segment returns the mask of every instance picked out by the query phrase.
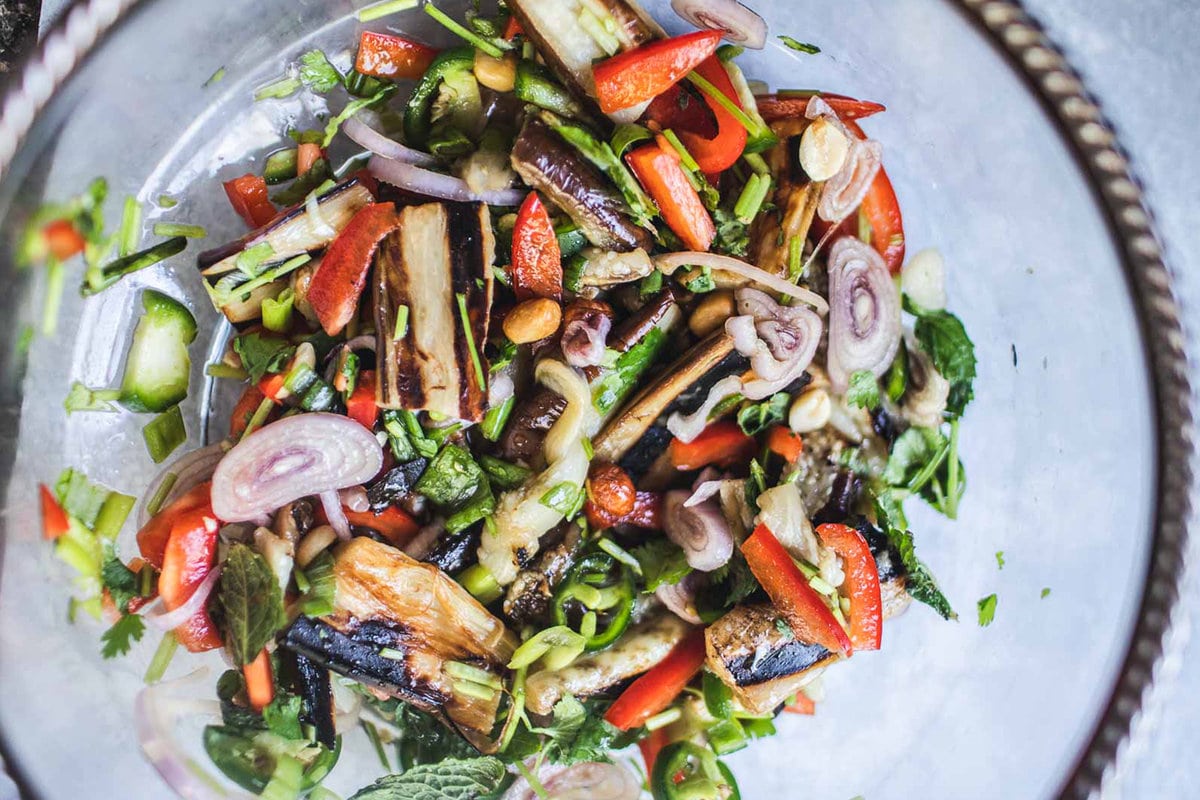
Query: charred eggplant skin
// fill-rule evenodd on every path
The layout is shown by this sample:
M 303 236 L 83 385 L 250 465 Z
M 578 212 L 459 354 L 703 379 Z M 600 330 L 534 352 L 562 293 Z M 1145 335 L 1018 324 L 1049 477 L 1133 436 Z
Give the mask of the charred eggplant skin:
M 481 525 L 454 535 L 443 534 L 432 550 L 423 560 L 427 563 L 433 564 L 444 572 L 453 575 L 463 571 L 477 561 L 476 553 L 481 539 Z
M 294 652 L 284 651 L 286 666 L 290 675 L 293 691 L 301 698 L 303 705 L 301 720 L 314 726 L 316 741 L 332 750 L 336 745 L 336 736 L 329 671 L 305 656 Z
M 636 225 L 624 215 L 625 203 L 600 172 L 539 119 L 532 117 L 527 120 L 514 144 L 511 158 L 514 169 L 530 186 L 542 192 L 568 215 L 595 247 L 620 252 L 629 252 L 640 247 L 648 250 L 654 244 L 650 233 Z
M 367 487 L 367 496 L 372 511 L 379 513 L 391 506 L 394 501 L 411 492 L 416 482 L 424 472 L 428 464 L 428 460 L 424 458 L 417 458 L 392 468 Z
M 791 676 L 816 666 L 833 655 L 822 645 L 793 640 L 759 658 L 754 652 L 725 664 L 739 686 L 751 686 L 763 683 L 779 678 Z

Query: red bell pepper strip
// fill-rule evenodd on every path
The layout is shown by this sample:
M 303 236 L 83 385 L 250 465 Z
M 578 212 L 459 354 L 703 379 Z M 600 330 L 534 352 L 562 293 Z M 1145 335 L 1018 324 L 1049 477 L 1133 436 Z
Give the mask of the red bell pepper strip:
M 619 54 L 597 64 L 593 70 L 597 99 L 603 113 L 610 114 L 652 99 L 676 84 L 701 63 L 714 54 L 724 33 L 719 31 L 698 31 L 669 39 L 655 40 L 634 49 Z
M 83 251 L 86 245 L 86 241 L 83 236 L 69 220 L 56 220 L 47 224 L 42 230 L 42 235 L 49 253 L 57 260 L 63 261 Z
M 252 709 L 260 713 L 274 698 L 274 684 L 268 651 L 264 648 L 252 662 L 243 666 L 243 673 L 245 678 L 247 698 Z
M 647 719 L 663 710 L 671 704 L 701 670 L 706 657 L 704 629 L 696 628 L 690 632 L 664 659 L 636 680 L 622 693 L 608 710 L 604 718 L 618 730 L 626 731 L 644 724 Z
M 211 504 L 206 502 L 180 514 L 172 523 L 164 554 L 158 584 L 159 594 L 168 612 L 185 604 L 214 567 L 217 547 L 218 521 L 212 511 Z M 191 652 L 201 652 L 221 647 L 221 638 L 206 608 L 202 606 L 190 618 L 175 629 L 176 638 Z
M 520 207 L 513 232 L 512 249 L 512 277 L 513 289 L 518 302 L 538 296 L 561 300 L 563 280 L 561 252 L 549 214 L 536 192 L 531 192 Z
M 780 613 L 789 624 L 798 640 L 819 644 L 832 652 L 850 656 L 853 651 L 853 643 L 820 596 L 810 585 L 791 557 L 766 526 L 759 525 L 741 548 L 751 570 Z
M 320 146 L 315 143 L 306 142 L 298 145 L 296 170 L 298 176 L 303 176 L 311 170 L 313 166 L 322 156 L 322 151 Z
M 225 182 L 224 189 L 233 208 L 250 228 L 259 228 L 271 221 L 277 214 L 277 210 L 269 200 L 267 186 L 263 177 L 252 174 L 245 175 Z
M 748 134 L 746 129 L 733 114 L 706 94 L 702 94 L 702 98 L 716 120 L 717 130 L 715 136 L 704 136 L 683 128 L 675 131 L 682 143 L 704 173 L 710 175 L 719 173 L 732 166 L 745 150 Z M 737 93 L 724 66 L 715 55 L 698 65 L 695 71 L 719 89 L 721 93 L 741 107 Z
M 781 457 L 787 462 L 794 462 L 804 450 L 803 441 L 799 434 L 782 425 L 775 425 L 768 432 L 766 443 L 767 448 Z
M 369 204 L 359 210 L 328 247 L 325 255 L 313 276 L 308 290 L 308 300 L 326 333 L 331 336 L 339 334 L 356 312 L 378 242 L 399 224 L 394 205 L 390 203 Z
M 815 715 L 815 702 L 800 690 L 795 696 L 794 700 L 789 704 L 785 705 L 784 711 L 790 713 L 804 715 Z
M 205 482 L 198 485 L 176 499 L 157 513 L 138 531 L 136 538 L 141 556 L 156 569 L 162 570 L 164 562 L 164 556 L 171 530 L 175 522 L 184 514 L 197 508 L 210 505 L 211 482 Z
M 519 20 L 514 16 L 510 16 L 503 32 L 503 38 L 508 41 L 513 41 L 517 36 L 526 34 Z
M 281 396 L 285 387 L 286 381 L 286 374 L 280 373 L 273 373 L 264 376 L 257 387 L 264 397 L 271 399 L 277 403 L 283 402 Z
M 728 420 L 720 420 L 710 424 L 696 438 L 689 442 L 673 439 L 669 445 L 669 455 L 673 466 L 680 470 L 695 470 L 711 465 L 727 467 L 748 461 L 753 455 L 756 449 L 754 439 L 746 435 L 735 422 Z
M 369 430 L 373 430 L 378 417 L 378 408 L 376 402 L 376 388 L 375 371 L 361 370 L 358 375 L 354 391 L 346 402 L 347 410 L 347 416 L 359 423 Z
M 356 512 L 344 507 L 343 509 L 349 523 L 354 526 L 366 527 L 376 531 L 397 547 L 403 547 L 420 529 L 419 524 L 403 510 L 390 504 L 386 509 L 378 513 L 371 511 Z
M 439 53 L 437 49 L 396 36 L 370 31 L 363 31 L 354 67 L 358 72 L 375 77 L 389 79 L 417 79 L 423 76 Z
M 839 524 L 824 524 L 817 527 L 816 532 L 822 543 L 842 559 L 842 567 L 845 577 L 843 587 L 850 600 L 850 638 L 855 650 L 880 650 L 883 628 L 882 605 L 877 563 L 866 540 L 859 531 L 850 526 Z
M 232 412 L 230 422 L 230 436 L 235 439 L 239 439 L 247 427 L 250 420 L 266 396 L 259 386 L 249 385 L 243 392 Z
M 40 484 L 39 489 L 43 534 L 45 540 L 54 540 L 65 534 L 69 528 L 68 517 L 51 490 L 44 484 Z
M 638 741 L 638 746 L 644 760 L 647 775 L 653 774 L 653 766 L 660 751 L 670 743 L 666 728 L 657 728 L 644 738 Z
M 773 94 L 757 95 L 756 99 L 760 116 L 768 123 L 805 117 L 809 101 L 817 92 L 798 92 L 785 95 Z M 841 120 L 846 121 L 865 118 L 886 110 L 886 106 L 875 102 L 855 99 L 850 97 L 822 92 L 818 94 L 836 112 Z
M 674 150 L 667 151 L 657 144 L 646 144 L 626 154 L 626 160 L 640 182 L 657 204 L 665 221 L 688 249 L 698 251 L 707 251 L 716 235 L 716 229 L 712 219 L 695 189 L 691 186 Z

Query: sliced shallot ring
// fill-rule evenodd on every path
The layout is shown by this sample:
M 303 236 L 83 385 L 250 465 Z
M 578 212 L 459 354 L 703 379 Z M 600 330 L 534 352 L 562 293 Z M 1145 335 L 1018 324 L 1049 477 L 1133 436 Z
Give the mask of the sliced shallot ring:
M 405 190 L 421 195 L 454 201 L 465 202 L 480 201 L 490 205 L 509 206 L 519 206 L 528 194 L 526 190 L 510 189 L 494 191 L 475 192 L 463 181 L 456 177 L 436 172 L 411 164 L 374 155 L 368 163 L 368 171 L 377 178 Z
M 829 252 L 828 267 L 831 307 L 828 338 L 827 371 L 835 392 L 845 392 L 853 373 L 866 370 L 879 377 L 890 366 L 898 350 L 902 331 L 900 294 L 885 262 L 876 250 L 855 237 L 844 237 L 836 241 Z
M 826 300 L 818 294 L 738 259 L 717 254 L 694 251 L 685 251 L 656 256 L 653 260 L 660 270 L 669 275 L 682 266 L 707 266 L 717 270 L 721 270 L 766 287 L 780 294 L 796 298 L 810 305 L 821 314 L 827 313 L 829 306 Z
M 144 527 L 151 517 L 148 506 L 169 475 L 175 475 L 175 481 L 171 488 L 161 500 L 159 507 L 163 509 L 176 499 L 197 485 L 211 478 L 216 466 L 225 454 L 224 442 L 218 442 L 184 455 L 159 472 L 143 495 L 138 508 L 138 528 Z
M 386 136 L 375 129 L 362 118 L 364 112 L 360 112 L 343 122 L 341 130 L 353 141 L 376 155 L 389 159 L 401 161 L 419 166 L 435 166 L 438 162 L 432 155 L 406 146 Z
M 341 500 L 338 491 L 330 491 L 320 492 L 319 498 L 330 525 L 342 541 L 348 541 L 352 535 L 350 524 L 342 506 Z
M 671 5 L 673 10 L 684 19 L 699 28 L 724 31 L 729 41 L 752 49 L 761 50 L 765 46 L 768 28 L 763 18 L 746 6 L 733 0 L 672 0 Z

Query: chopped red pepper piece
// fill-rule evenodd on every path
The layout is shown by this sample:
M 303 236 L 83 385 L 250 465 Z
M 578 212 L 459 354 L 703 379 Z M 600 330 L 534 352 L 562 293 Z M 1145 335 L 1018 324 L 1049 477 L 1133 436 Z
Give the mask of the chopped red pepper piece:
M 816 708 L 814 701 L 801 691 L 796 694 L 794 700 L 789 704 L 784 707 L 784 711 L 795 714 L 806 715 L 814 715 Z
M 420 529 L 419 524 L 403 510 L 393 505 L 389 506 L 378 514 L 372 511 L 356 512 L 347 508 L 343 509 L 350 524 L 356 526 L 366 527 L 376 531 L 397 547 L 403 547 Z
M 644 760 L 647 775 L 653 774 L 653 766 L 660 751 L 670 743 L 667 728 L 657 728 L 637 743 Z
M 52 492 L 45 484 L 40 484 L 39 488 L 43 533 L 43 537 L 47 540 L 54 540 L 65 534 L 69 528 L 68 517 Z
M 139 530 L 136 536 L 141 556 L 156 569 L 163 569 L 164 556 L 171 530 L 176 520 L 184 514 L 197 508 L 210 505 L 211 489 L 211 482 L 205 482 L 196 486 L 161 509 Z
M 253 661 L 243 666 L 243 673 L 245 678 L 247 698 L 252 709 L 257 712 L 261 712 L 274 698 L 274 684 L 268 651 L 264 648 Z
M 716 235 L 716 228 L 709 213 L 684 172 L 678 155 L 672 148 L 668 151 L 656 144 L 647 144 L 628 153 L 625 158 L 638 179 L 657 204 L 665 221 L 688 249 L 698 251 L 707 251 Z
M 281 373 L 273 373 L 264 376 L 257 386 L 263 396 L 271 399 L 277 403 L 282 402 L 281 398 L 286 382 L 286 375 Z
M 380 241 L 399 224 L 394 205 L 390 203 L 370 204 L 359 210 L 329 246 L 310 282 L 308 300 L 326 333 L 332 336 L 337 335 L 355 315 L 373 257 Z
M 702 668 L 706 656 L 704 628 L 696 628 L 690 632 L 664 659 L 636 680 L 622 693 L 605 714 L 605 719 L 616 728 L 626 731 L 644 724 L 647 719 L 663 710 L 672 703 Z
M 766 445 L 769 450 L 779 455 L 787 462 L 794 462 L 804 450 L 804 445 L 801 436 L 782 425 L 776 425 L 771 428 L 767 436 Z
M 185 604 L 213 569 L 216 555 L 218 522 L 208 501 L 178 515 L 172 524 L 164 553 L 158 584 L 159 594 L 168 612 Z M 206 608 L 202 606 L 190 618 L 175 629 L 176 638 L 191 652 L 207 651 L 222 646 L 221 638 Z
M 83 251 L 86 245 L 86 240 L 69 220 L 56 220 L 47 224 L 42 230 L 42 235 L 49 252 L 56 260 L 63 261 Z
M 230 421 L 230 436 L 236 439 L 240 438 L 247 427 L 250 420 L 266 396 L 259 386 L 251 385 L 246 387 L 233 410 Z
M 805 117 L 810 98 L 818 93 L 812 92 L 797 93 L 787 95 L 769 94 L 756 96 L 759 113 L 767 123 Z M 886 110 L 886 106 L 875 102 L 855 99 L 850 97 L 822 92 L 819 96 L 836 112 L 841 120 L 846 121 L 865 118 Z
M 798 640 L 819 644 L 832 652 L 849 656 L 853 651 L 851 640 L 820 596 L 810 585 L 791 557 L 766 526 L 759 525 L 741 548 L 751 570 L 792 630 Z
M 710 175 L 719 173 L 732 166 L 745 150 L 748 134 L 744 125 L 731 113 L 707 94 L 702 94 L 703 100 L 716 120 L 717 130 L 715 136 L 705 136 L 684 128 L 675 131 L 682 143 L 704 173 Z M 740 108 L 741 103 L 727 71 L 716 55 L 698 65 L 695 71 L 711 83 Z
M 859 531 L 852 527 L 840 524 L 825 524 L 817 527 L 816 532 L 822 543 L 834 551 L 842 560 L 842 567 L 845 577 L 843 587 L 850 601 L 850 638 L 855 650 L 879 650 L 881 645 L 883 624 L 881 595 L 877 563 L 866 540 Z
M 373 430 L 378 417 L 378 408 L 376 402 L 376 388 L 375 371 L 364 370 L 359 372 L 354 391 L 347 401 L 347 416 L 361 424 L 369 430 Z
M 513 232 L 512 251 L 512 275 L 513 289 L 518 301 L 539 297 L 561 300 L 563 279 L 561 252 L 549 214 L 536 192 L 531 192 L 520 207 Z
M 259 228 L 271 221 L 277 214 L 277 210 L 269 200 L 266 182 L 261 175 L 247 174 L 224 183 L 224 189 L 233 208 L 250 228 Z
M 708 425 L 696 438 L 689 442 L 673 439 L 669 446 L 670 459 L 675 468 L 681 470 L 695 470 L 711 465 L 726 467 L 746 462 L 752 457 L 756 448 L 753 438 L 746 435 L 736 423 L 730 420 L 719 420 Z
M 654 40 L 634 49 L 616 55 L 596 65 L 593 70 L 597 99 L 603 113 L 610 114 L 652 99 L 683 79 L 702 62 L 714 54 L 723 35 L 722 31 L 698 31 L 669 39 Z
M 365 30 L 361 35 L 355 66 L 358 72 L 380 78 L 397 79 L 417 79 L 423 76 L 439 53 L 437 49 L 401 37 Z
M 526 34 L 520 22 L 515 16 L 510 16 L 503 33 L 503 38 L 508 41 L 511 41 L 520 35 Z

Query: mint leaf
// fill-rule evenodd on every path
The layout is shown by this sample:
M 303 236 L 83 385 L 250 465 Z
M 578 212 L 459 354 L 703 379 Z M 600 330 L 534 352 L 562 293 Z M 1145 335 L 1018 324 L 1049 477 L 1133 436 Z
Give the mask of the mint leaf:
M 285 338 L 255 333 L 250 333 L 235 337 L 233 346 L 252 382 L 257 383 L 269 372 L 276 373 L 282 370 L 296 349 Z
M 998 596 L 994 593 L 980 600 L 977 602 L 978 612 L 978 622 L 981 627 L 987 627 L 993 622 L 998 601 Z
M 102 635 L 101 640 L 103 644 L 102 651 L 103 658 L 107 659 L 126 654 L 131 648 L 133 643 L 141 640 L 145 631 L 145 623 L 141 617 L 133 614 L 125 614 L 111 627 Z
M 240 666 L 252 662 L 285 622 L 282 597 L 278 582 L 264 559 L 245 544 L 235 544 L 230 549 L 224 564 L 219 587 L 219 601 L 224 613 L 226 632 L 225 644 L 235 664 Z
M 447 445 L 438 452 L 416 483 L 414 489 L 442 508 L 457 509 L 474 497 L 485 480 L 484 473 L 467 449 L 456 445 Z
M 783 420 L 787 413 L 791 398 L 787 393 L 781 392 L 761 402 L 746 407 L 740 410 L 737 415 L 737 422 L 744 433 L 749 436 L 755 436 L 774 424 Z
M 468 759 L 449 759 L 436 764 L 419 765 L 401 774 L 387 776 L 354 794 L 350 800 L 476 800 L 497 791 L 505 778 L 506 771 L 502 762 L 492 756 Z
M 342 76 L 332 65 L 321 50 L 312 50 L 301 56 L 299 74 L 301 81 L 314 92 L 326 93 L 341 84 Z
M 553 763 L 569 765 L 585 762 L 607 762 L 611 760 L 609 752 L 624 746 L 626 742 L 621 741 L 624 734 L 604 720 L 601 710 L 594 706 L 590 707 L 568 694 L 555 705 L 551 723 L 543 728 L 533 728 L 531 732 L 548 737 L 543 750 L 546 759 Z
M 870 410 L 875 408 L 880 404 L 879 383 L 873 372 L 866 370 L 861 370 L 853 373 L 850 378 L 849 385 L 846 395 L 847 402 L 851 405 Z
M 631 553 L 639 562 L 646 585 L 646 592 L 652 592 L 664 584 L 677 584 L 693 570 L 687 563 L 684 551 L 669 540 L 664 538 L 653 540 L 632 549 Z

